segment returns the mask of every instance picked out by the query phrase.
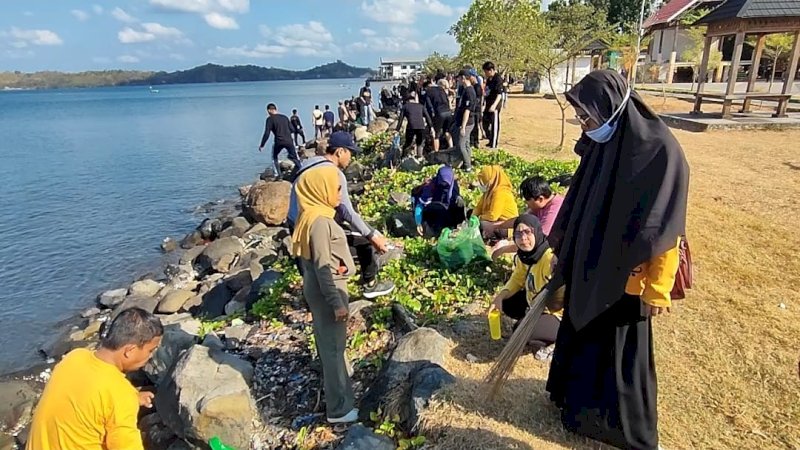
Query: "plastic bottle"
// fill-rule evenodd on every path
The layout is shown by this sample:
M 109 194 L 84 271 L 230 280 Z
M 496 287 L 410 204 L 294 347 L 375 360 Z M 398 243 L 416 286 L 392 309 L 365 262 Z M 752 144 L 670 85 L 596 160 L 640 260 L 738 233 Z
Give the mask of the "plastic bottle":
M 227 446 L 221 442 L 220 438 L 215 436 L 216 437 L 212 437 L 209 441 L 209 445 L 212 450 L 236 450 L 231 447 Z
M 502 336 L 501 329 L 501 314 L 499 310 L 493 309 L 488 315 L 489 326 L 491 339 L 495 340 L 499 340 Z

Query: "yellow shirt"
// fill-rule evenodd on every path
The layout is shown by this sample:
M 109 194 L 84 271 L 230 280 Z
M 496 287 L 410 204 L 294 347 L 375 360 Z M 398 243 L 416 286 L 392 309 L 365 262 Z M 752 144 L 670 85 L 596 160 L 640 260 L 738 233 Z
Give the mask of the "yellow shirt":
M 551 268 L 551 262 L 554 256 L 551 248 L 547 249 L 537 263 L 532 266 L 528 266 L 517 259 L 511 276 L 504 288 L 512 295 L 526 288 L 526 297 L 529 302 L 543 289 L 545 285 L 552 277 Z M 566 288 L 562 287 L 556 291 L 554 300 L 563 305 L 563 301 Z M 563 309 L 553 310 L 545 307 L 545 313 L 551 314 L 561 318 L 563 313 Z
M 92 351 L 85 349 L 76 349 L 65 356 L 55 368 L 45 388 L 35 412 L 27 445 L 27 450 L 143 450 L 141 435 L 137 427 L 137 416 L 139 409 L 138 393 L 120 370 L 96 357 Z
M 633 269 L 626 284 L 625 293 L 632 295 L 639 295 L 644 302 L 651 306 L 658 307 L 671 307 L 671 295 L 680 261 L 679 238 L 675 247 L 643 264 Z
M 508 220 L 519 216 L 519 210 L 513 193 L 510 189 L 498 188 L 497 191 L 491 194 L 486 192 L 479 200 L 476 206 L 473 210 L 472 214 L 483 220 L 492 222 Z

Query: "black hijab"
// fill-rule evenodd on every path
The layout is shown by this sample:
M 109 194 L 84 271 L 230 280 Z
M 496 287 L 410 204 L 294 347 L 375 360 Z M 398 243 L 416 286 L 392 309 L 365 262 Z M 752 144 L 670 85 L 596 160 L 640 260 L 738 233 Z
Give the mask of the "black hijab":
M 530 251 L 523 251 L 518 246 L 517 256 L 522 263 L 529 266 L 537 263 L 541 258 L 545 252 L 550 247 L 539 220 L 537 217 L 531 214 L 523 214 L 516 219 L 514 223 L 514 233 L 520 224 L 524 224 L 533 230 L 535 241 L 535 247 Z
M 629 274 L 637 266 L 673 248 L 685 230 L 689 173 L 689 168 L 681 147 L 667 127 L 634 91 L 617 120 L 619 124 L 611 140 L 603 144 L 581 138 L 582 159 L 549 237 L 559 259 L 558 269 L 563 276 L 567 287 L 568 314 L 575 328 L 580 329 L 607 309 L 622 297 Z M 581 108 L 598 124 L 603 124 L 622 103 L 628 89 L 627 82 L 614 71 L 596 71 L 589 74 L 565 95 L 572 105 Z

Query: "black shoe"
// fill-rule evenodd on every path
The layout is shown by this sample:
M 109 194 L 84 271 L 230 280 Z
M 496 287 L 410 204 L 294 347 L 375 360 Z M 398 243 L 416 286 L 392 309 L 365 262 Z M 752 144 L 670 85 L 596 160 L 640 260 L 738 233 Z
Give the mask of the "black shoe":
M 364 284 L 363 289 L 363 296 L 368 299 L 372 299 L 389 294 L 394 290 L 395 286 L 392 281 L 380 281 L 374 280 L 370 283 Z

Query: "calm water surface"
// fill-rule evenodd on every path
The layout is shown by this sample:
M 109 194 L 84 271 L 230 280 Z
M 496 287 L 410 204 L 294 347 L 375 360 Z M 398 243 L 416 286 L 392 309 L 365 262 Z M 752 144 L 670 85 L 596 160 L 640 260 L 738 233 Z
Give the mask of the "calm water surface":
M 314 104 L 330 104 L 335 111 L 338 100 L 357 92 L 362 80 L 323 80 L 165 86 L 159 87 L 159 93 L 150 93 L 146 86 L 73 90 L 0 92 L 0 317 L 0 374 L 39 361 L 35 351 L 56 331 L 56 324 L 92 305 L 99 291 L 126 286 L 132 279 L 158 269 L 164 259 L 157 247 L 165 236 L 181 237 L 195 226 L 202 217 L 193 212 L 199 204 L 233 196 L 238 185 L 249 183 L 269 164 L 269 153 L 258 154 L 257 148 L 263 129 L 265 103 L 274 101 L 287 116 L 296 107 L 307 130 Z

